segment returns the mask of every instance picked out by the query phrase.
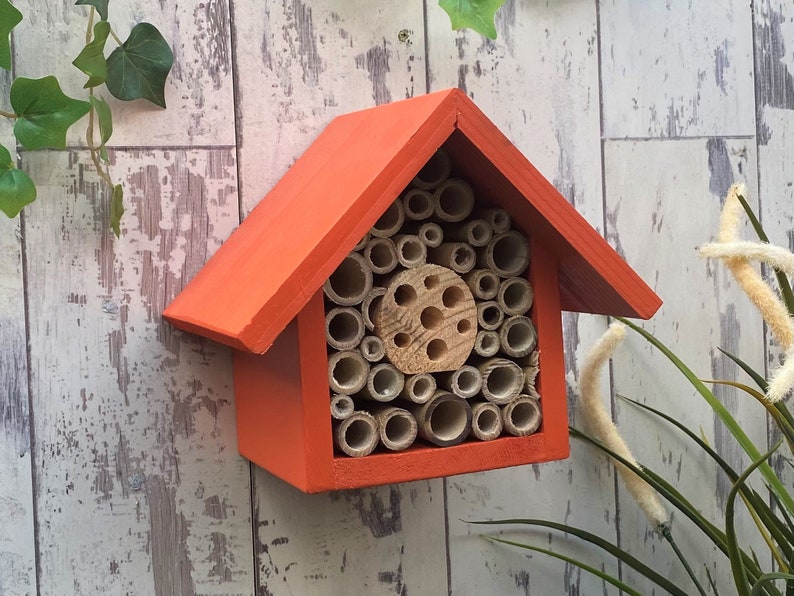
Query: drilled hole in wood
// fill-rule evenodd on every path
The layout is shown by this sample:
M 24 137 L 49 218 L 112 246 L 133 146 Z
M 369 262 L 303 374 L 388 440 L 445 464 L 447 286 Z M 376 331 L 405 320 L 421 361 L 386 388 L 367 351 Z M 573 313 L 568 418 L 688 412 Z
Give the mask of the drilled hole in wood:
M 399 348 L 404 348 L 408 347 L 411 343 L 411 339 L 409 335 L 405 333 L 396 333 L 393 339 L 395 345 Z
M 424 284 L 426 289 L 431 290 L 439 286 L 439 280 L 438 276 L 434 275 L 430 275 L 424 278 Z
M 448 351 L 448 346 L 442 339 L 434 339 L 429 342 L 427 346 L 426 351 L 428 358 L 433 361 L 439 360 L 445 357 Z
M 353 449 L 362 449 L 368 447 L 373 439 L 374 428 L 364 420 L 355 420 L 350 423 L 345 431 L 345 442 Z
M 420 313 L 420 322 L 425 329 L 436 329 L 440 327 L 444 318 L 443 313 L 437 308 L 432 306 L 428 306 Z
M 472 329 L 472 325 L 470 321 L 466 319 L 462 319 L 457 323 L 456 328 L 459 334 L 466 334 Z
M 438 404 L 432 413 L 429 421 L 432 432 L 440 439 L 447 441 L 455 440 L 464 433 L 468 422 L 465 405 L 463 400 L 449 400 Z
M 451 286 L 444 290 L 442 297 L 442 302 L 446 308 L 454 308 L 460 304 L 465 298 L 463 291 L 459 287 Z
M 397 287 L 395 291 L 394 298 L 395 302 L 398 306 L 405 307 L 409 306 L 415 302 L 417 298 L 416 290 L 410 285 L 404 284 Z

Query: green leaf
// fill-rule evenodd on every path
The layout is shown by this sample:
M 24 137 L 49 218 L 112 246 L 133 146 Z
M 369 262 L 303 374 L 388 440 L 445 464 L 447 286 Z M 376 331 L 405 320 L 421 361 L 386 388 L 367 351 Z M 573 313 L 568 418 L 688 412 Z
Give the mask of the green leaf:
M 169 46 L 155 26 L 148 23 L 139 23 L 132 30 L 128 39 L 111 53 L 107 60 L 108 70 L 107 86 L 112 95 L 121 100 L 128 101 L 141 98 L 146 99 L 159 106 L 165 108 L 164 87 L 173 62 L 173 54 Z
M 439 0 L 439 6 L 449 14 L 452 29 L 458 30 L 465 28 L 469 28 L 491 39 L 496 39 L 497 35 L 494 20 L 495 12 L 504 4 L 505 0 Z
M 92 41 L 85 46 L 77 57 L 73 62 L 73 65 L 84 73 L 89 77 L 88 81 L 85 83 L 84 88 L 88 88 L 97 86 L 103 83 L 107 80 L 107 62 L 104 56 L 104 47 L 110 31 L 110 24 L 106 21 L 99 21 L 94 27 L 94 37 Z
M 0 209 L 10 218 L 16 217 L 23 207 L 36 199 L 36 187 L 27 174 L 16 168 L 9 152 L 4 146 L 0 145 Z
M 89 99 L 92 107 L 96 113 L 98 121 L 100 134 L 100 157 L 106 162 L 108 161 L 107 152 L 105 146 L 112 135 L 113 131 L 112 118 L 112 113 L 110 107 L 104 99 L 92 95 Z
M 110 221 L 110 225 L 116 237 L 120 237 L 120 221 L 124 212 L 123 201 L 123 190 L 122 185 L 118 184 L 113 187 L 113 191 L 111 200 Z
M 87 102 L 76 100 L 65 95 L 62 91 L 57 80 L 53 75 L 39 79 L 15 78 L 10 91 L 10 102 L 18 117 L 14 127 L 14 133 L 19 142 L 28 150 L 33 150 L 50 147 L 51 148 L 64 149 L 66 145 L 66 131 L 89 111 L 91 105 Z
M 109 0 L 77 0 L 76 5 L 87 5 L 92 6 L 96 9 L 99 14 L 102 21 L 107 21 L 108 17 L 108 8 Z
M 773 581 L 782 579 L 789 580 L 794 580 L 794 575 L 788 573 L 776 572 L 767 573 L 759 577 L 757 582 L 755 583 L 749 596 L 760 596 L 765 585 L 773 582 Z
M 10 71 L 12 65 L 11 63 L 10 34 L 14 27 L 22 21 L 22 13 L 18 10 L 7 0 L 0 0 L 0 67 Z

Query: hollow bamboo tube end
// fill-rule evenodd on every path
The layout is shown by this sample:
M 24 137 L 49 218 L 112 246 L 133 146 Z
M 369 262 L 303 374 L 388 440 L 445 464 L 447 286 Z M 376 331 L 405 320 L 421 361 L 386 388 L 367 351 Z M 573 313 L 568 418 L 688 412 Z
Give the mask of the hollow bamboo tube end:
M 534 292 L 530 284 L 526 279 L 519 277 L 512 277 L 502 281 L 498 289 L 496 300 L 506 315 L 510 316 L 523 315 L 528 312 L 532 305 L 534 300 Z
M 522 395 L 502 407 L 502 417 L 505 431 L 514 436 L 527 436 L 537 431 L 540 426 L 542 418 L 538 400 L 526 395 Z
M 362 250 L 371 237 L 369 232 L 367 232 L 352 249 L 354 251 L 358 251 Z
M 374 237 L 384 238 L 388 238 L 396 234 L 401 228 L 405 219 L 404 208 L 401 200 L 397 197 L 376 222 L 370 230 L 370 234 Z
M 468 244 L 460 242 L 444 242 L 439 247 L 428 249 L 428 261 L 446 267 L 457 273 L 462 274 L 466 273 L 472 270 L 476 263 L 477 257 L 473 248 Z
M 431 222 L 427 222 L 418 227 L 417 235 L 427 247 L 432 248 L 439 247 L 443 242 L 444 236 L 442 228 L 437 224 Z
M 379 439 L 377 422 L 370 413 L 358 411 L 340 422 L 335 422 L 333 432 L 334 443 L 337 449 L 343 453 L 352 457 L 362 457 L 370 454 L 376 447 Z
M 527 356 L 534 350 L 537 344 L 537 333 L 533 323 L 528 317 L 522 316 L 514 316 L 506 320 L 501 326 L 498 331 L 501 349 L 506 355 L 516 358 Z
M 482 247 L 487 245 L 491 240 L 493 236 L 493 231 L 486 221 L 481 219 L 473 219 L 457 224 L 450 224 L 446 226 L 445 236 L 452 240 L 463 242 L 467 243 L 475 247 Z
M 488 330 L 481 330 L 477 333 L 473 350 L 479 356 L 488 358 L 496 355 L 499 350 L 500 344 L 498 333 L 496 331 Z
M 477 302 L 477 317 L 478 323 L 481 329 L 490 331 L 498 329 L 502 325 L 504 318 L 504 313 L 496 301 Z
M 372 272 L 363 256 L 355 252 L 351 252 L 342 262 L 323 285 L 324 292 L 330 301 L 341 306 L 353 306 L 361 303 L 372 288 Z
M 478 402 L 472 404 L 472 433 L 478 440 L 487 441 L 498 438 L 503 429 L 502 413 L 499 407 L 495 404 L 488 402 Z
M 474 269 L 463 275 L 464 282 L 466 282 L 475 298 L 482 300 L 490 300 L 496 297 L 499 291 L 500 285 L 499 277 L 492 271 L 488 269 Z
M 369 373 L 369 365 L 358 351 L 350 351 L 335 352 L 329 356 L 328 365 L 329 386 L 334 393 L 348 395 L 355 393 L 363 389 L 366 385 Z
M 499 277 L 504 278 L 516 277 L 525 271 L 529 264 L 530 258 L 529 246 L 526 238 L 519 231 L 511 230 L 496 235 L 479 254 L 477 262 L 478 267 L 489 269 L 495 272 Z
M 473 397 L 479 393 L 482 387 L 482 376 L 479 370 L 473 366 L 469 365 L 464 365 L 457 370 L 444 373 L 438 373 L 438 378 L 441 386 L 448 390 L 457 396 L 466 399 Z
M 363 318 L 360 312 L 354 308 L 350 307 L 334 307 L 326 315 L 325 319 L 326 327 L 326 339 L 329 346 L 337 350 L 352 350 L 360 343 L 364 335 L 365 330 L 365 326 Z
M 432 190 L 448 179 L 451 170 L 452 164 L 450 157 L 444 149 L 439 148 L 434 155 L 430 158 L 413 179 L 412 184 L 418 188 L 426 190 Z
M 381 443 L 388 449 L 392 451 L 401 451 L 411 446 L 417 437 L 418 429 L 418 424 L 412 413 L 405 409 L 391 406 L 383 406 L 371 409 L 378 424 L 378 431 Z
M 385 357 L 385 351 L 382 341 L 377 336 L 367 335 L 362 338 L 358 348 L 364 359 L 371 363 L 379 362 L 381 360 Z
M 373 273 L 382 275 L 387 274 L 394 270 L 398 264 L 398 256 L 395 244 L 391 238 L 385 238 L 377 237 L 371 239 L 366 245 L 363 250 L 363 255 L 367 265 Z
M 474 213 L 476 217 L 487 221 L 495 234 L 497 234 L 508 231 L 510 229 L 512 224 L 510 215 L 506 210 L 498 208 L 483 208 L 481 209 L 476 209 Z
M 398 235 L 394 237 L 397 259 L 400 265 L 407 268 L 414 268 L 425 263 L 427 258 L 427 246 L 417 235 L 411 235 L 406 234 L 402 235 Z
M 417 188 L 407 190 L 403 196 L 403 206 L 406 219 L 418 221 L 431 217 L 434 211 L 434 198 L 431 192 Z
M 448 179 L 434 191 L 435 207 L 434 216 L 443 221 L 453 223 L 462 221 L 468 217 L 473 211 L 475 199 L 473 191 L 470 185 L 462 179 Z
M 467 401 L 447 392 L 440 391 L 435 394 L 431 400 L 424 404 L 412 406 L 412 411 L 416 418 L 419 435 L 426 441 L 442 447 L 456 445 L 464 441 L 471 429 L 472 410 Z
M 374 330 L 374 315 L 378 308 L 382 299 L 386 292 L 386 288 L 380 286 L 376 286 L 371 288 L 367 295 L 364 299 L 361 306 L 362 314 L 366 328 L 371 331 Z
M 479 364 L 478 368 L 483 377 L 482 394 L 487 401 L 500 405 L 506 404 L 518 396 L 524 385 L 524 377 L 521 368 L 513 361 L 503 358 L 491 358 Z
M 343 420 L 351 416 L 354 412 L 355 408 L 353 400 L 350 396 L 346 395 L 335 394 L 331 398 L 330 406 L 332 418 L 338 420 Z
M 367 378 L 365 386 L 359 394 L 360 397 L 381 402 L 387 402 L 396 398 L 402 391 L 404 387 L 404 375 L 396 367 L 389 363 L 381 363 L 372 367 Z
M 437 384 L 435 377 L 428 373 L 417 373 L 419 374 L 407 375 L 406 374 L 404 388 L 399 396 L 406 400 L 418 404 L 423 404 L 430 400 L 436 392 Z

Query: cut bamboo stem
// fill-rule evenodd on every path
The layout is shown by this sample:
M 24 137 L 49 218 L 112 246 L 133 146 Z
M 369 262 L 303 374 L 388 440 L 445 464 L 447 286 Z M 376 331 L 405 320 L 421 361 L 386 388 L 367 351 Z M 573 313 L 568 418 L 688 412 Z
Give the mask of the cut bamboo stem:
M 427 246 L 417 235 L 402 234 L 394 237 L 397 259 L 400 265 L 407 268 L 413 268 L 425 263 L 427 258 Z
M 496 301 L 477 302 L 477 318 L 480 328 L 486 330 L 496 330 L 502 325 L 504 318 L 504 313 Z
M 527 313 L 533 304 L 534 294 L 532 287 L 526 279 L 519 277 L 513 277 L 502 280 L 498 290 L 496 299 L 505 314 L 509 316 L 520 315 Z
M 472 433 L 478 440 L 487 441 L 498 438 L 503 429 L 502 413 L 498 405 L 488 402 L 476 402 L 471 404 L 472 410 Z
M 362 398 L 383 402 L 393 401 L 402 391 L 404 387 L 404 375 L 393 365 L 389 363 L 381 363 L 372 367 L 366 380 L 366 384 L 357 395 Z
M 467 243 L 475 247 L 482 247 L 487 245 L 491 240 L 493 236 L 493 231 L 486 221 L 481 219 L 473 219 L 457 224 L 450 224 L 445 227 L 445 235 L 448 239 Z
M 367 335 L 362 338 L 358 348 L 364 359 L 371 363 L 377 363 L 385 357 L 385 350 L 382 341 L 378 336 Z
M 372 272 L 363 256 L 355 252 L 351 252 L 324 283 L 323 289 L 326 296 L 329 300 L 341 306 L 353 306 L 361 303 L 370 291 L 373 283 Z
M 378 424 L 378 431 L 381 443 L 388 449 L 392 451 L 401 451 L 411 446 L 417 437 L 418 429 L 418 424 L 412 413 L 405 409 L 392 406 L 372 407 L 372 413 Z
M 351 416 L 354 412 L 355 407 L 352 399 L 349 395 L 335 394 L 331 397 L 330 407 L 332 418 L 338 420 L 343 420 Z
M 378 444 L 378 426 L 374 417 L 370 413 L 358 411 L 345 419 L 334 423 L 333 433 L 334 443 L 337 449 L 343 453 L 352 457 L 362 457 L 370 454 Z
M 388 238 L 396 234 L 402 226 L 405 220 L 404 208 L 401 200 L 397 197 L 376 222 L 370 230 L 370 234 L 375 237 L 384 238 Z
M 430 400 L 436 391 L 437 385 L 435 377 L 428 373 L 421 373 L 412 375 L 406 375 L 403 391 L 400 393 L 400 397 L 413 403 L 422 404 Z
M 474 269 L 462 276 L 465 282 L 466 282 L 475 298 L 482 300 L 491 300 L 497 296 L 500 286 L 500 281 L 498 276 L 492 271 L 488 269 Z
M 514 358 L 523 357 L 529 355 L 535 348 L 537 344 L 537 333 L 533 323 L 527 316 L 516 316 L 508 318 L 498 330 L 501 350 L 507 355 Z
M 537 431 L 540 426 L 542 418 L 539 403 L 537 400 L 527 395 L 522 395 L 502 407 L 502 418 L 505 432 L 515 436 L 527 436 Z
M 352 249 L 354 251 L 358 251 L 362 250 L 371 237 L 369 232 L 367 232 L 361 239 Z
M 325 319 L 326 327 L 326 338 L 327 342 L 330 347 L 340 351 L 349 350 L 356 348 L 363 338 L 365 331 L 365 326 L 363 318 L 360 312 L 354 308 L 350 307 L 334 307 L 326 315 Z
M 431 190 L 437 187 L 449 177 L 451 171 L 452 163 L 450 157 L 444 149 L 439 148 L 436 152 L 425 164 L 413 180 L 412 184 L 418 188 L 427 190 Z
M 473 190 L 467 182 L 461 179 L 448 179 L 436 189 L 434 193 L 435 205 L 434 215 L 439 219 L 443 221 L 453 223 L 462 221 L 468 217 L 472 212 L 475 202 Z
M 428 251 L 428 261 L 448 268 L 460 274 L 466 273 L 472 270 L 476 263 L 476 254 L 473 248 L 468 244 L 460 242 L 445 242 L 436 248 L 430 248 Z
M 394 241 L 390 238 L 377 237 L 371 239 L 366 245 L 363 250 L 363 255 L 366 262 L 372 273 L 383 275 L 389 273 L 395 269 L 399 263 L 398 259 L 397 250 Z
M 386 287 L 374 286 L 368 293 L 361 304 L 362 314 L 366 328 L 371 331 L 374 330 L 374 321 L 375 313 L 380 304 L 382 299 L 386 292 Z
M 361 391 L 366 385 L 369 373 L 369 365 L 358 351 L 344 351 L 331 354 L 328 360 L 328 367 L 329 385 L 333 393 L 348 395 Z
M 511 228 L 511 218 L 506 210 L 498 208 L 484 208 L 480 209 L 476 209 L 474 212 L 475 217 L 486 220 L 495 234 L 506 232 Z
M 481 330 L 477 333 L 473 350 L 478 356 L 485 357 L 492 357 L 499 351 L 500 343 L 498 334 L 496 331 L 488 330 Z
M 490 269 L 500 277 L 507 278 L 518 276 L 526 270 L 530 259 L 529 246 L 526 238 L 517 231 L 512 230 L 498 234 L 490 241 L 486 247 L 479 252 L 477 263 L 478 267 Z
M 443 230 L 439 224 L 432 222 L 408 222 L 403 227 L 402 232 L 409 234 L 416 235 L 429 248 L 435 248 L 441 245 L 444 239 L 444 235 Z
M 464 365 L 457 370 L 448 372 L 437 373 L 438 383 L 444 388 L 458 396 L 464 399 L 468 399 L 478 394 L 482 387 L 482 376 L 479 370 L 473 366 L 469 365 Z
M 406 219 L 419 221 L 431 217 L 434 212 L 434 198 L 431 192 L 417 188 L 407 190 L 403 196 L 403 206 Z
M 464 441 L 471 429 L 472 412 L 468 402 L 450 393 L 438 390 L 435 395 L 425 404 L 409 406 L 417 421 L 419 435 L 425 440 L 433 444 L 444 447 L 456 445 Z
M 524 377 L 521 368 L 515 363 L 510 360 L 502 358 L 491 358 L 479 364 L 478 368 L 483 378 L 483 383 L 481 391 L 484 398 L 488 401 L 499 405 L 503 405 L 508 403 L 518 396 L 524 384 Z

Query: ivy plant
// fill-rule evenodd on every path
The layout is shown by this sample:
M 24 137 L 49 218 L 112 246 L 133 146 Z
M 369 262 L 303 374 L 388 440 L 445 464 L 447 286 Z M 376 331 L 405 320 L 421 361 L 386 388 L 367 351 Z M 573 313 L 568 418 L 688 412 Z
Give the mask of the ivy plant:
M 446 11 L 450 18 L 452 29 L 457 29 L 469 28 L 491 39 L 495 39 L 497 35 L 494 19 L 496 11 L 504 4 L 505 0 L 439 0 L 439 6 Z
M 120 233 L 120 220 L 123 213 L 123 187 L 111 179 L 106 146 L 113 132 L 111 107 L 105 99 L 95 92 L 103 84 L 112 96 L 125 101 L 145 99 L 165 109 L 164 87 L 173 63 L 173 54 L 169 45 L 155 26 L 145 22 L 135 25 L 124 42 L 117 36 L 108 20 L 109 0 L 77 0 L 76 4 L 89 7 L 84 46 L 72 64 L 87 77 L 84 87 L 86 94 L 85 100 L 66 96 L 55 76 L 32 79 L 19 76 L 12 80 L 8 100 L 9 109 L 0 109 L 0 116 L 14 120 L 13 132 L 19 146 L 29 151 L 47 148 L 65 149 L 67 131 L 87 115 L 86 140 L 98 176 L 111 190 L 110 225 L 117 238 Z M 10 150 L 0 144 L 0 210 L 12 218 L 36 199 L 36 186 L 28 175 L 17 167 Z M 24 17 L 8 0 L 0 0 L 0 68 L 12 70 L 10 34 Z M 110 38 L 118 45 L 106 56 L 106 44 Z

